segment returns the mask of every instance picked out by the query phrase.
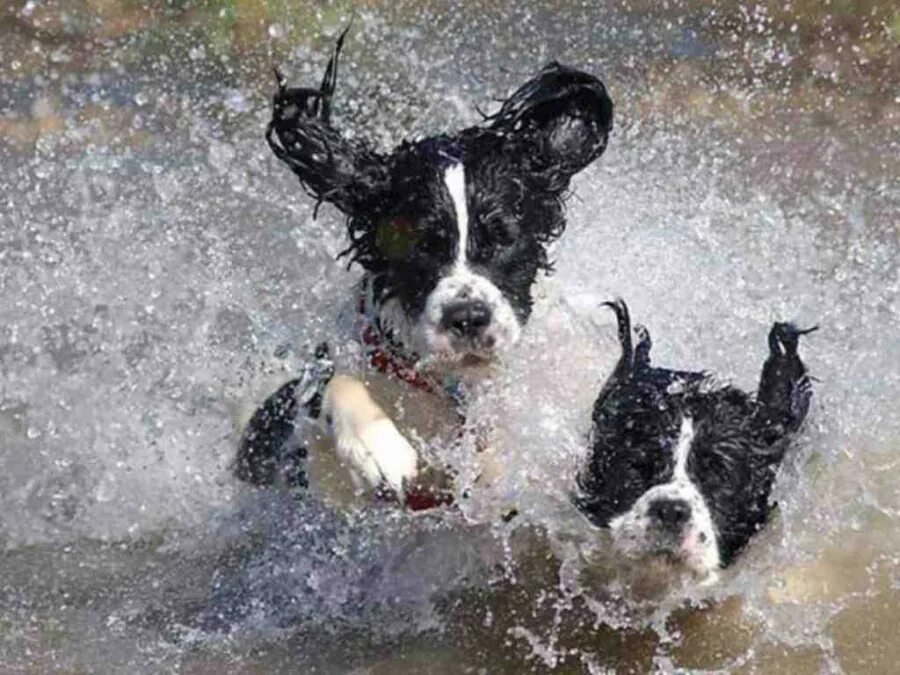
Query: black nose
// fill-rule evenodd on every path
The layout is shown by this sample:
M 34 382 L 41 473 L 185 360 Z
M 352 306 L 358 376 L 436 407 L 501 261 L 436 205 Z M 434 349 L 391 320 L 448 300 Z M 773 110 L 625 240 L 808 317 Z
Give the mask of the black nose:
M 472 338 L 479 336 L 491 321 L 491 312 L 489 307 L 481 301 L 462 301 L 448 306 L 444 311 L 442 319 L 443 328 L 450 330 L 461 337 Z
M 648 513 L 649 517 L 656 523 L 669 531 L 677 531 L 689 520 L 691 513 L 691 508 L 687 501 L 679 499 L 658 499 L 651 502 L 649 506 Z

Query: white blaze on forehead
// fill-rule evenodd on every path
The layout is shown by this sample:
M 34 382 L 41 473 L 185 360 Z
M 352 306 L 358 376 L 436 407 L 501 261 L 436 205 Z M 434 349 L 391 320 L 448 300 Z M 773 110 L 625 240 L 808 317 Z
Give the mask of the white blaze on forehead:
M 444 175 L 444 181 L 453 202 L 459 238 L 455 266 L 460 267 L 465 266 L 468 231 L 468 215 L 466 199 L 465 171 L 462 163 L 456 163 L 446 169 Z
M 443 180 L 452 201 L 458 236 L 458 241 L 455 259 L 449 269 L 440 271 L 442 275 L 434 289 L 430 292 L 416 327 L 423 344 L 418 352 L 434 357 L 451 360 L 464 355 L 474 348 L 483 349 L 487 352 L 500 351 L 517 342 L 521 328 L 519 321 L 510 303 L 498 286 L 478 270 L 470 268 L 467 258 L 467 243 L 469 227 L 469 216 L 466 199 L 466 176 L 463 164 L 457 161 L 443 171 Z M 482 346 L 472 344 L 468 341 L 460 341 L 443 323 L 444 314 L 448 307 L 462 300 L 483 303 L 488 309 L 490 321 L 480 338 L 485 342 Z
M 675 465 L 673 481 L 688 480 L 687 475 L 687 461 L 694 438 L 694 432 L 692 418 L 683 416 L 680 430 L 679 437 L 675 451 Z

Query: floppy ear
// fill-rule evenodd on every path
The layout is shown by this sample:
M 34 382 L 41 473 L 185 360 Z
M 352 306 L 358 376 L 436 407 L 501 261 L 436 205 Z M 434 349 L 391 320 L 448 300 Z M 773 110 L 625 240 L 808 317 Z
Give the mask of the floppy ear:
M 798 353 L 799 337 L 818 330 L 818 325 L 804 330 L 791 323 L 778 322 L 772 325 L 768 339 L 770 353 L 763 366 L 756 398 L 761 405 L 756 418 L 766 427 L 777 426 L 786 431 L 797 431 L 807 415 L 812 395 L 812 383 L 806 367 Z
M 557 190 L 567 189 L 569 178 L 601 155 L 605 149 L 613 122 L 613 104 L 603 84 L 594 76 L 552 61 L 540 73 L 517 90 L 489 120 L 489 128 L 507 136 L 535 171 L 546 173 Z
M 320 88 L 287 88 L 281 75 L 276 69 L 278 88 L 273 100 L 273 116 L 267 128 L 266 138 L 274 154 L 291 168 L 308 192 L 319 201 L 329 201 L 347 215 L 359 213 L 375 200 L 388 179 L 384 158 L 361 143 L 349 141 L 330 125 L 331 102 L 335 87 L 339 55 L 347 29 L 338 38 Z

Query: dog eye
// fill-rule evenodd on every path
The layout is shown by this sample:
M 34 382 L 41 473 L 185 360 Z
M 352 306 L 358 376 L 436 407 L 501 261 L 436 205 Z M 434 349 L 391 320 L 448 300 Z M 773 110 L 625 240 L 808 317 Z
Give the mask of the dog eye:
M 516 224 L 506 219 L 499 218 L 495 218 L 485 222 L 485 227 L 490 243 L 495 246 L 505 247 L 515 243 L 518 236 L 518 228 Z
M 376 246 L 383 256 L 390 260 L 400 260 L 408 258 L 413 250 L 419 242 L 422 236 L 420 228 L 415 227 L 410 220 L 400 217 L 384 219 L 376 225 L 375 238 Z
M 740 474 L 739 466 L 732 459 L 735 449 L 730 443 L 721 443 L 711 446 L 698 448 L 694 458 L 705 481 L 715 484 L 725 484 L 736 479 L 736 475 Z

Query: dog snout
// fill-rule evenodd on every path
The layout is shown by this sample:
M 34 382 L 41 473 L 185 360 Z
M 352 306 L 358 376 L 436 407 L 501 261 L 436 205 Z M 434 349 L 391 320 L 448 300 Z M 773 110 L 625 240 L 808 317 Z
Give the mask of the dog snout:
M 452 332 L 460 337 L 472 339 L 479 337 L 490 323 L 492 318 L 491 310 L 484 302 L 473 300 L 468 300 L 455 303 L 449 306 L 444 310 L 441 323 L 443 328 Z
M 691 508 L 687 501 L 680 499 L 657 499 L 650 503 L 648 510 L 649 517 L 654 524 L 660 527 L 664 530 L 672 533 L 679 532 L 688 521 L 691 515 Z

